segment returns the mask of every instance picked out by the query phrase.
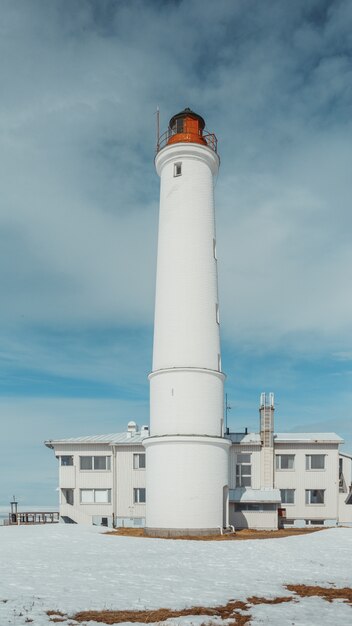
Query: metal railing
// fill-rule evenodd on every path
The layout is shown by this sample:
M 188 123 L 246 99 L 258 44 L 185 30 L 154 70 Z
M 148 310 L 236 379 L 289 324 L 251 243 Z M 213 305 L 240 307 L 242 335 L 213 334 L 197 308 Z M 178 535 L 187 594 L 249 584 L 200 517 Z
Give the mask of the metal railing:
M 181 133 L 177 132 L 169 127 L 165 132 L 160 135 L 157 142 L 156 151 L 157 153 L 167 145 L 169 140 L 175 135 L 178 134 L 190 135 L 188 136 L 191 137 L 197 133 L 185 131 Z M 211 149 L 217 154 L 217 138 L 215 134 L 205 131 L 203 132 L 199 132 L 198 134 L 201 139 L 203 139 L 207 146 Z M 188 142 L 192 142 L 191 138 Z
M 59 512 L 55 511 L 55 512 L 49 511 L 51 512 L 24 512 L 10 513 L 9 516 L 8 521 L 6 525 L 23 525 L 36 524 L 59 523 Z

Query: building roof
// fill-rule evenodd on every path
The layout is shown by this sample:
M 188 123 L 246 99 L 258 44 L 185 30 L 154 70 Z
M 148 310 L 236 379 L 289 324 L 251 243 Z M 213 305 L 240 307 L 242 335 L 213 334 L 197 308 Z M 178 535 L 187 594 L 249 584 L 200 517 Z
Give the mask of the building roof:
M 258 433 L 228 433 L 230 434 L 224 436 L 232 441 L 232 443 L 249 444 L 260 444 L 261 442 L 260 434 Z
M 93 444 L 126 445 L 133 445 L 141 443 L 144 438 L 148 436 L 148 431 L 138 431 L 140 432 L 132 433 L 126 432 L 103 435 L 96 435 L 53 440 L 48 440 L 44 442 L 47 447 L 52 448 L 56 445 L 65 444 Z
M 347 458 L 352 459 L 352 455 L 345 452 L 339 452 L 339 455 Z
M 281 499 L 280 490 L 276 489 L 268 488 L 256 489 L 246 488 L 248 489 L 241 488 L 229 489 L 229 496 L 231 501 L 245 503 L 280 503 Z
M 344 440 L 335 433 L 332 432 L 328 433 L 299 433 L 275 433 L 274 438 L 275 443 L 303 443 L 307 442 L 312 443 L 343 443 Z

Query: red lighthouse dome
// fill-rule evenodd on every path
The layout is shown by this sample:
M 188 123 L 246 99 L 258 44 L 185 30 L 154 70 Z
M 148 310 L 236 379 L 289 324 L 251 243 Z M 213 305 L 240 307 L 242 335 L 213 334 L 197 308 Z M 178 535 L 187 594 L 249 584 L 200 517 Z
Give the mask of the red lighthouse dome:
M 159 137 L 157 148 L 157 152 L 164 147 L 178 143 L 195 143 L 207 146 L 217 153 L 217 140 L 215 135 L 210 133 L 205 130 L 205 122 L 203 118 L 189 108 L 185 108 L 184 110 L 174 115 L 170 120 L 168 130 Z
M 203 131 L 205 127 L 205 121 L 201 116 L 195 113 L 189 108 L 185 108 L 185 109 L 171 118 L 169 123 L 169 127 L 171 131 L 171 135 L 168 141 L 168 145 L 181 142 L 199 143 L 205 145 L 207 144 L 203 136 Z

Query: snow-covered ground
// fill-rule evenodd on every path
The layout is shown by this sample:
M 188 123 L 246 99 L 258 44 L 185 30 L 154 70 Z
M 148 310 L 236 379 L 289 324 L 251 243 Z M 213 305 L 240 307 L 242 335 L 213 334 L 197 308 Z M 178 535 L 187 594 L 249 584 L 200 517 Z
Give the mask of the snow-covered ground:
M 352 586 L 352 529 L 332 529 L 312 534 L 278 539 L 219 542 L 179 541 L 111 536 L 103 535 L 100 528 L 71 525 L 48 525 L 28 527 L 0 527 L 0 624 L 46 626 L 51 624 L 45 610 L 56 609 L 71 615 L 79 610 L 180 608 L 197 605 L 206 606 L 225 604 L 231 599 L 244 600 L 252 595 L 270 597 L 290 595 L 283 585 L 294 584 Z M 250 611 L 253 624 L 309 626 L 352 623 L 352 608 L 341 601 L 328 602 L 319 598 L 305 598 L 285 604 L 254 606 Z M 210 618 L 188 618 L 173 620 L 174 624 L 196 624 L 207 622 Z

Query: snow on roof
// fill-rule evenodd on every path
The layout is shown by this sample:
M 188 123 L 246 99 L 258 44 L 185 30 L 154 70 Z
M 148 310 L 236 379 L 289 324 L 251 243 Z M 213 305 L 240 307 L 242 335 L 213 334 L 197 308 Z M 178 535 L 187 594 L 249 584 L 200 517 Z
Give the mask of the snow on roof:
M 294 442 L 305 442 L 316 443 L 320 442 L 343 443 L 344 440 L 335 433 L 332 432 L 328 433 L 302 433 L 296 432 L 298 433 L 276 433 L 274 436 L 275 443 Z
M 229 492 L 230 501 L 245 503 L 263 503 L 267 502 L 274 503 L 280 503 L 281 499 L 280 490 L 268 488 L 256 489 L 246 488 L 248 489 L 240 488 L 236 488 L 234 489 L 230 489 Z
M 131 432 L 116 433 L 104 435 L 96 435 L 79 437 L 44 441 L 45 445 L 52 448 L 54 445 L 65 444 L 108 444 L 112 445 L 119 444 L 124 444 L 131 445 L 141 443 L 144 438 L 148 435 L 148 431 L 141 431 L 143 432 L 129 433 Z
M 229 434 L 225 436 L 233 442 L 231 443 L 252 444 L 259 444 L 261 443 L 260 434 L 258 433 L 229 433 Z

